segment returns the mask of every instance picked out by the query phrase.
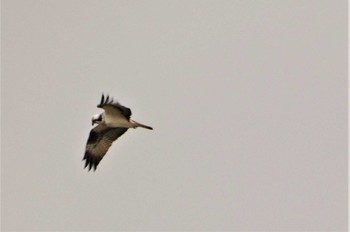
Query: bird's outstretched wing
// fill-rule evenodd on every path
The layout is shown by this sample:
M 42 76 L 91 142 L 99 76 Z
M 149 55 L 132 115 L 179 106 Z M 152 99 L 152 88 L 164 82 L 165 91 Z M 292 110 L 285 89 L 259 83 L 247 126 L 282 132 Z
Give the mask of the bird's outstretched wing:
M 107 115 L 110 115 L 114 117 L 125 117 L 128 121 L 130 118 L 131 114 L 131 110 L 117 102 L 114 102 L 113 99 L 108 96 L 108 94 L 106 98 L 105 97 L 102 93 L 101 101 L 99 105 L 96 106 L 99 108 L 100 108 L 104 109 Z
M 97 166 L 108 150 L 114 141 L 126 132 L 129 128 L 112 128 L 101 125 L 98 125 L 91 130 L 89 136 L 86 146 L 85 154 L 83 160 L 85 160 L 85 169 L 88 165 L 89 171 L 93 168 L 96 170 Z

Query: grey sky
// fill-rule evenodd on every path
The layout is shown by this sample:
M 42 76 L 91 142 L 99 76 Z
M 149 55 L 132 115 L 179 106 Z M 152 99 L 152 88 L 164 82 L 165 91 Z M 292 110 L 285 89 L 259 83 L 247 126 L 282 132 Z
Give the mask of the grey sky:
M 346 231 L 347 225 L 347 14 L 347 1 L 305 0 L 184 1 L 48 0 L 4 0 L 2 4 L 2 81 L 1 116 L 2 120 L 1 201 L 3 231 L 84 231 L 159 230 L 306 231 Z M 91 116 L 101 111 L 96 106 L 103 91 L 132 109 L 134 119 L 154 127 L 153 131 L 138 129 L 129 131 L 114 144 L 95 172 L 84 171 L 82 159 L 88 134 L 91 128 Z

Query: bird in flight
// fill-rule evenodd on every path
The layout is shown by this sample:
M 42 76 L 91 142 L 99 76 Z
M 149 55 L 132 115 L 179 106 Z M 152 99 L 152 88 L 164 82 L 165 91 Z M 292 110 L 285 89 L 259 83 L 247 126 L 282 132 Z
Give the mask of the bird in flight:
M 85 169 L 88 165 L 89 172 L 92 168 L 96 171 L 97 166 L 108 150 L 112 143 L 125 133 L 129 128 L 134 128 L 140 127 L 148 129 L 153 131 L 153 128 L 142 124 L 130 119 L 131 114 L 131 110 L 115 101 L 107 95 L 106 97 L 102 94 L 101 100 L 97 107 L 102 109 L 105 111 L 103 113 L 94 115 L 92 118 L 92 125 L 99 124 L 91 130 L 87 141 L 85 154 L 83 160 L 85 160 Z

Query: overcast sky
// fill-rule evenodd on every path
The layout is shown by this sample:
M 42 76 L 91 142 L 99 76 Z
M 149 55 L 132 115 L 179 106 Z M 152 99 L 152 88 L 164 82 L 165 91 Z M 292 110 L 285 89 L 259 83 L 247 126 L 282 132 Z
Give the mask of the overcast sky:
M 132 1 L 104 0 L 3 0 L 2 5 L 2 53 L 1 118 L 2 126 L 1 189 L 2 231 L 116 231 L 155 230 L 201 231 L 208 230 L 263 231 L 346 231 L 347 223 L 347 15 L 347 1 L 319 0 L 227 0 Z M 131 129 L 113 144 L 95 172 L 86 172 L 82 160 L 93 114 L 101 112 L 96 106 L 103 91 L 132 109 L 134 120 L 153 126 L 154 130 Z

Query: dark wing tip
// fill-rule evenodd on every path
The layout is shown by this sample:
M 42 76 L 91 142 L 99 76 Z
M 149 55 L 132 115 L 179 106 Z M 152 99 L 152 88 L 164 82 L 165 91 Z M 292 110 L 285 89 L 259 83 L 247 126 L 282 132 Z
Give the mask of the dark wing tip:
M 83 160 L 85 160 L 85 163 L 84 170 L 87 166 L 88 167 L 88 171 L 90 171 L 93 167 L 93 171 L 95 171 L 102 158 L 96 157 L 95 157 L 89 152 L 87 150 L 84 156 Z
M 102 92 L 101 100 L 99 104 L 97 106 L 98 108 L 102 108 L 104 106 L 109 104 L 113 104 L 114 101 L 112 97 L 110 98 L 111 97 L 107 94 L 105 98 L 105 96 Z
M 102 93 L 100 104 L 98 106 L 103 104 L 104 100 L 104 94 Z

